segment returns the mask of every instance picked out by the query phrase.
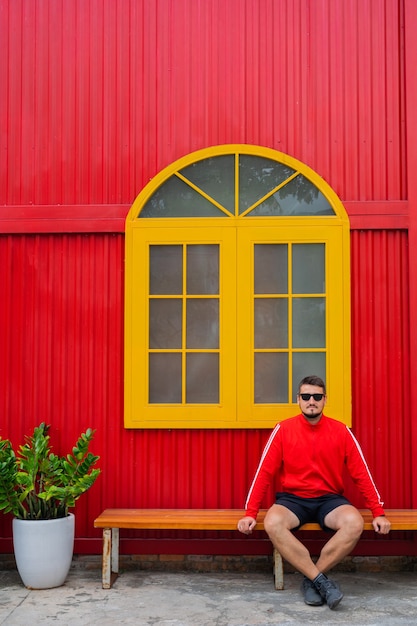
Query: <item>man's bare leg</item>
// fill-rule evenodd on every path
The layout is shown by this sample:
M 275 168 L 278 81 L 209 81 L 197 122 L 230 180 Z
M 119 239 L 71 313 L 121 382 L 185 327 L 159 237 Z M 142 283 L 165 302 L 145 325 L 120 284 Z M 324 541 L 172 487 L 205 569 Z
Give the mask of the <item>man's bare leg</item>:
M 264 520 L 264 527 L 271 541 L 282 557 L 308 578 L 312 580 L 318 576 L 320 572 L 318 568 L 313 562 L 307 549 L 294 535 L 291 530 L 299 526 L 299 520 L 293 512 L 281 505 L 274 504 L 267 513 Z
M 354 549 L 363 531 L 363 519 L 357 509 L 351 505 L 341 505 L 329 513 L 325 518 L 324 522 L 327 527 L 336 531 L 335 533 L 324 546 L 317 561 L 316 566 L 319 571 L 324 573 L 328 571 L 338 563 Z
M 336 532 L 323 548 L 316 564 L 314 564 L 308 551 L 302 543 L 290 531 L 299 525 L 299 520 L 290 510 L 280 505 L 273 505 L 265 517 L 264 526 L 273 544 L 283 557 L 307 578 L 312 581 L 313 585 L 331 609 L 335 609 L 343 597 L 342 593 L 335 584 L 326 577 L 325 573 L 349 554 L 359 539 L 363 529 L 363 522 L 362 517 L 352 505 L 340 505 L 325 517 L 325 525 Z M 304 589 L 306 604 L 318 604 L 315 597 L 307 597 L 310 592 L 308 587 Z
M 282 557 L 308 578 L 312 580 L 321 573 L 327 572 L 351 552 L 357 543 L 363 531 L 363 520 L 356 508 L 350 505 L 341 505 L 328 514 L 325 519 L 325 525 L 336 532 L 324 546 L 316 564 L 312 560 L 307 548 L 297 539 L 291 531 L 299 525 L 299 520 L 290 510 L 281 505 L 273 505 L 268 511 L 264 521 L 264 527 L 274 546 L 280 553 Z

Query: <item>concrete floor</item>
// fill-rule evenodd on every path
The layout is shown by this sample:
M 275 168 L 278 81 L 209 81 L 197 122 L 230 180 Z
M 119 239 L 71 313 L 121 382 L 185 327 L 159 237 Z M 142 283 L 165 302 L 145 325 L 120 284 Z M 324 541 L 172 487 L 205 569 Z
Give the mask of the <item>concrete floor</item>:
M 402 625 L 417 624 L 417 572 L 337 573 L 332 577 L 340 584 L 345 596 L 337 609 L 332 612 L 327 606 L 309 607 L 304 604 L 300 591 L 301 575 L 288 573 L 285 578 L 286 590 L 276 591 L 273 587 L 271 576 L 266 574 L 202 573 L 127 571 L 121 574 L 110 591 L 101 589 L 100 571 L 72 569 L 64 586 L 54 589 L 38 591 L 25 589 L 16 570 L 0 570 L 0 624 L 9 626 L 48 625 L 101 625 L 130 624 L 160 626 L 229 626 L 269 625 L 292 626 L 315 624 L 361 626 Z

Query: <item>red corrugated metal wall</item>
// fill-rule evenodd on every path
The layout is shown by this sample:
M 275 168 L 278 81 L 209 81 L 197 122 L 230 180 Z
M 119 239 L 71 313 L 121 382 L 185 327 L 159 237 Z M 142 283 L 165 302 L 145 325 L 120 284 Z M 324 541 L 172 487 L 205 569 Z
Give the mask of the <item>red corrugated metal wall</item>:
M 169 163 L 194 150 L 221 143 L 252 143 L 271 147 L 297 157 L 325 177 L 343 200 L 399 200 L 406 197 L 401 23 L 401 2 L 394 0 L 166 0 L 14 0 L 0 0 L 2 61 L 0 67 L 2 133 L 6 135 L 1 172 L 0 205 L 55 205 L 131 203 L 149 179 Z
M 406 231 L 354 231 L 351 238 L 352 268 L 352 343 L 353 395 L 353 428 L 364 448 L 386 503 L 394 507 L 410 506 L 412 501 L 412 424 L 409 397 L 409 354 L 408 251 Z
M 7 207 L 8 232 L 13 232 L 13 207 L 18 216 L 37 215 L 36 206 L 47 207 L 48 219 L 39 218 L 34 233 L 0 235 L 0 388 L 1 434 L 16 442 L 41 419 L 52 423 L 57 452 L 70 445 L 83 428 L 97 427 L 94 451 L 101 455 L 102 477 L 77 508 L 77 550 L 100 551 L 99 533 L 92 529 L 93 518 L 106 506 L 241 507 L 267 435 L 266 431 L 155 431 L 126 431 L 123 427 L 123 233 L 103 233 L 99 221 L 89 223 L 90 235 L 72 232 L 72 214 L 82 215 L 81 204 L 107 215 L 110 206 L 130 205 L 148 180 L 172 161 L 196 149 L 223 143 L 257 143 L 285 152 L 307 163 L 327 180 L 349 207 L 358 202 L 366 214 L 368 203 L 407 201 L 403 38 L 403 1 L 394 0 L 227 0 L 32 0 L 0 1 L 0 92 L 0 206 Z M 408 231 L 374 229 L 352 231 L 352 340 L 354 429 L 362 443 L 378 485 L 389 506 L 410 506 L 417 490 L 412 477 L 412 428 L 409 399 Z M 54 211 L 62 217 L 68 221 L 67 233 L 51 234 Z M 10 537 L 10 519 L 1 517 L 0 536 Z

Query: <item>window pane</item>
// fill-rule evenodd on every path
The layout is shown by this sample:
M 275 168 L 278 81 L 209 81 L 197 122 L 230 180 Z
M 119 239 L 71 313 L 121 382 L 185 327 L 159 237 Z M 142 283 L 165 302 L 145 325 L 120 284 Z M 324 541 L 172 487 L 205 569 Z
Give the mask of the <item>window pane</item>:
M 288 293 L 288 248 L 287 244 L 255 244 L 254 249 L 254 293 L 259 294 L 269 293 L 270 294 L 284 294 Z
M 182 300 L 178 299 L 151 299 L 149 302 L 149 345 L 150 349 L 180 349 L 182 345 Z
M 285 185 L 274 194 L 274 199 L 281 209 L 278 214 L 299 216 L 306 215 L 335 215 L 335 212 L 325 197 L 319 189 L 303 175 L 299 174 L 295 178 Z
M 187 355 L 186 394 L 186 403 L 200 403 L 211 404 L 219 402 L 219 355 L 216 353 L 193 353 Z
M 255 348 L 259 349 L 266 348 L 288 348 L 288 299 L 256 298 L 254 304 Z
M 219 209 L 212 203 L 186 183 L 174 175 L 158 188 L 141 210 L 138 218 L 156 218 L 179 217 L 227 217 L 227 215 Z
M 260 204 L 247 214 L 247 217 L 270 216 L 280 216 L 285 215 L 283 208 L 278 201 L 277 193 L 275 193 Z
M 234 215 L 235 195 L 235 159 L 234 155 L 224 155 L 202 160 L 192 164 L 181 170 L 181 174 L 201 189 Z
M 189 299 L 187 302 L 187 320 L 186 325 L 187 331 L 186 338 L 187 348 L 192 349 L 217 349 L 219 346 L 219 301 L 216 299 Z
M 215 244 L 204 245 L 187 245 L 187 294 L 219 294 L 219 246 Z
M 322 380 L 326 381 L 326 354 L 321 352 L 319 353 L 293 353 L 292 398 L 292 402 L 296 402 L 297 398 L 298 386 L 301 380 L 307 376 L 312 375 L 319 376 Z
M 182 294 L 183 289 L 182 285 L 183 273 L 183 247 L 180 245 L 150 245 L 150 295 L 159 295 Z
M 325 292 L 325 244 L 293 244 L 292 249 L 293 293 L 302 293 L 309 294 Z
M 254 402 L 259 404 L 262 403 L 288 403 L 288 353 L 257 353 L 254 360 L 255 376 L 254 384 L 255 388 L 254 393 L 255 397 Z
M 325 327 L 325 302 L 324 298 L 293 298 L 293 348 L 323 348 L 326 346 Z
M 181 374 L 182 370 L 181 363 L 181 354 L 159 353 L 149 355 L 149 403 L 181 403 Z
M 239 213 L 243 212 L 289 177 L 294 171 L 291 167 L 263 157 L 248 155 L 240 155 L 239 160 Z

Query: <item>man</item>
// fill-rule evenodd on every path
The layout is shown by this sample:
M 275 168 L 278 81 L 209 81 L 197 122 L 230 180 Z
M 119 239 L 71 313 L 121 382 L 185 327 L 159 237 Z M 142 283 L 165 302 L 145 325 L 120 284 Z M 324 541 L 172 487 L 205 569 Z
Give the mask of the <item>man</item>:
M 276 501 L 266 514 L 264 522 L 265 529 L 274 546 L 286 560 L 304 575 L 302 586 L 305 604 L 318 606 L 326 602 L 330 609 L 335 609 L 344 595 L 337 586 L 325 574 L 353 550 L 363 531 L 363 519 L 359 512 L 343 495 L 343 469 L 346 467 L 373 514 L 373 527 L 378 534 L 389 534 L 390 524 L 384 514 L 383 505 L 359 445 L 349 428 L 340 422 L 325 416 L 323 412 L 326 401 L 325 383 L 318 376 L 308 376 L 300 382 L 297 398 L 301 414 L 277 424 L 265 447 L 246 502 L 246 516 L 237 522 L 239 531 L 249 535 L 256 527 L 256 518 L 266 491 L 278 471 L 282 491 L 276 494 Z M 308 522 L 318 522 L 324 530 L 335 531 L 324 546 L 315 564 L 307 549 L 291 532 Z

